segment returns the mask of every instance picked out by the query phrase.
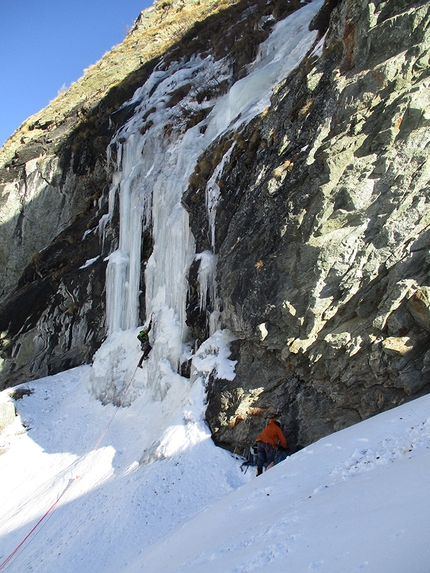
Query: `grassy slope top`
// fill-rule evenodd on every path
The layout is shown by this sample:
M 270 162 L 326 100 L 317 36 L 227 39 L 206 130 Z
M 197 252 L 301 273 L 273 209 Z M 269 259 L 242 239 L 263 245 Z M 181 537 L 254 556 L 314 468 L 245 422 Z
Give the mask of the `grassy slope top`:
M 0 151 L 0 167 L 10 160 L 18 148 L 36 141 L 65 122 L 76 108 L 82 109 L 80 114 L 73 114 L 74 118 L 68 129 L 76 127 L 80 120 L 79 116 L 83 117 L 103 99 L 111 88 L 123 82 L 127 76 L 148 62 L 160 56 L 176 43 L 198 22 L 234 4 L 235 0 L 203 0 L 198 2 L 182 0 L 160 0 L 155 6 L 142 11 L 135 24 L 122 43 L 116 46 L 102 57 L 98 62 L 87 69 L 82 77 L 71 85 L 67 91 L 58 95 L 47 107 L 27 119 L 4 144 Z

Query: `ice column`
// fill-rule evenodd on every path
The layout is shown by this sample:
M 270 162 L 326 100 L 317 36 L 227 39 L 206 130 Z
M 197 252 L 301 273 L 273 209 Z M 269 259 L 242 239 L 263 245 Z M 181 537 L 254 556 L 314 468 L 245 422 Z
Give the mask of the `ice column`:
M 110 255 L 107 270 L 107 306 L 108 330 L 110 334 L 119 330 L 126 330 L 137 326 L 139 309 L 138 305 L 140 281 L 141 238 L 143 228 L 142 224 L 144 213 L 150 212 L 151 192 L 145 181 L 146 171 L 146 164 L 140 160 L 140 142 L 136 134 L 131 134 L 127 141 L 122 143 L 117 143 L 119 150 L 117 164 L 113 182 L 114 193 L 110 194 L 110 217 L 112 216 L 116 195 L 119 194 L 120 216 L 119 224 L 120 232 L 118 249 Z

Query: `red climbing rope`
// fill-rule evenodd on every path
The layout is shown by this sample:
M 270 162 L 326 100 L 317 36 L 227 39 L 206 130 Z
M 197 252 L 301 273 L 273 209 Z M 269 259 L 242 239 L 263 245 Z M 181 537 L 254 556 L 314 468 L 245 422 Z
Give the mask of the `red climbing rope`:
M 55 508 L 61 499 L 65 494 L 79 478 L 79 475 L 70 482 L 61 494 L 34 526 L 26 536 L 21 542 L 14 550 L 0 565 L 0 570 L 5 568 L 19 552 L 24 546 L 27 541 L 35 531 Z
M 26 536 L 13 551 L 0 565 L 0 571 L 5 569 L 24 547 L 27 541 L 28 543 L 31 537 L 47 517 L 51 515 L 60 501 L 66 493 L 80 478 L 82 476 L 77 476 L 71 480 L 59 497 L 57 499 L 42 516 Z M 121 407 L 123 398 L 128 390 L 134 378 L 137 368 L 136 367 L 128 383 L 125 387 L 122 393 L 114 411 L 91 451 L 95 451 L 99 446 L 113 421 L 120 407 Z

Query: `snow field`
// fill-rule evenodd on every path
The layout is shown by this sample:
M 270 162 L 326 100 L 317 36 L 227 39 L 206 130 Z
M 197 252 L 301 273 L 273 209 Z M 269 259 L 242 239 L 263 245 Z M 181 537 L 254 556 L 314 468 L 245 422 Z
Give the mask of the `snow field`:
M 402 573 L 426 573 L 430 566 L 426 524 L 429 510 L 430 399 L 429 395 L 325 438 L 290 457 L 257 479 L 252 468 L 245 473 L 240 471 L 241 460 L 214 446 L 202 418 L 203 377 L 194 383 L 183 408 L 172 412 L 161 402 L 136 399 L 130 407 L 119 409 L 97 450 L 92 450 L 115 408 L 102 405 L 89 394 L 90 367 L 83 367 L 26 385 L 35 392 L 16 402 L 19 418 L 1 434 L 1 447 L 8 450 L 0 457 L 0 489 L 2 496 L 0 523 L 0 560 L 5 560 L 67 486 L 78 477 L 56 507 L 5 570 L 14 572 L 23 571 L 84 573 L 96 570 L 111 573 L 142 571 L 160 572 L 246 572 L 262 570 L 322 571 L 329 573 L 356 571 Z M 161 436 L 155 421 L 162 417 L 167 427 Z M 9 400 L 6 391 L 0 399 Z

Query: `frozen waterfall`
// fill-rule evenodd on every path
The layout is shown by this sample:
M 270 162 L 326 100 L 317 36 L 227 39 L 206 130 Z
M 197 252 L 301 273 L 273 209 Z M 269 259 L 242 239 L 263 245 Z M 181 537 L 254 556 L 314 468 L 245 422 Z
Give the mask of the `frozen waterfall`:
M 216 253 L 195 253 L 194 240 L 189 227 L 188 215 L 181 204 L 181 199 L 199 157 L 211 143 L 228 130 L 234 130 L 260 113 L 269 105 L 273 87 L 298 65 L 315 40 L 317 32 L 308 32 L 309 22 L 323 4 L 323 0 L 316 0 L 275 25 L 270 37 L 261 45 L 257 58 L 248 68 L 248 75 L 232 85 L 228 93 L 214 101 L 197 102 L 199 93 L 207 87 L 232 78 L 228 60 L 215 61 L 210 56 L 205 59 L 195 55 L 189 61 L 173 62 L 166 70 L 160 65 L 125 106 L 135 105 L 134 116 L 114 135 L 108 154 L 114 170 L 109 213 L 102 223 L 103 229 L 112 217 L 117 197 L 120 205 L 120 235 L 118 249 L 110 255 L 106 277 L 108 338 L 107 343 L 123 340 L 117 333 L 130 331 L 129 341 L 135 353 L 139 346 L 136 337 L 139 313 L 142 234 L 147 228 L 152 227 L 153 250 L 145 270 L 146 316 L 154 315 L 154 342 L 150 360 L 146 364 L 149 379 L 159 379 L 166 368 L 176 372 L 180 363 L 191 355 L 187 347 L 186 306 L 188 271 L 195 256 L 201 259 L 199 278 L 203 285 L 200 306 L 205 308 L 207 295 L 215 297 L 215 277 Z M 126 361 L 127 349 L 103 354 L 103 348 L 98 354 L 105 356 L 104 366 L 95 359 L 93 381 L 94 392 L 106 400 L 114 399 L 122 387 L 119 363 L 123 362 L 123 376 L 135 366 Z M 220 196 L 217 182 L 232 151 L 232 146 L 221 160 L 208 184 L 206 195 L 211 241 L 214 249 L 216 207 Z M 213 108 L 203 121 L 187 130 L 187 118 L 203 108 Z M 182 87 L 192 85 L 187 94 L 177 105 L 169 105 L 172 94 Z

